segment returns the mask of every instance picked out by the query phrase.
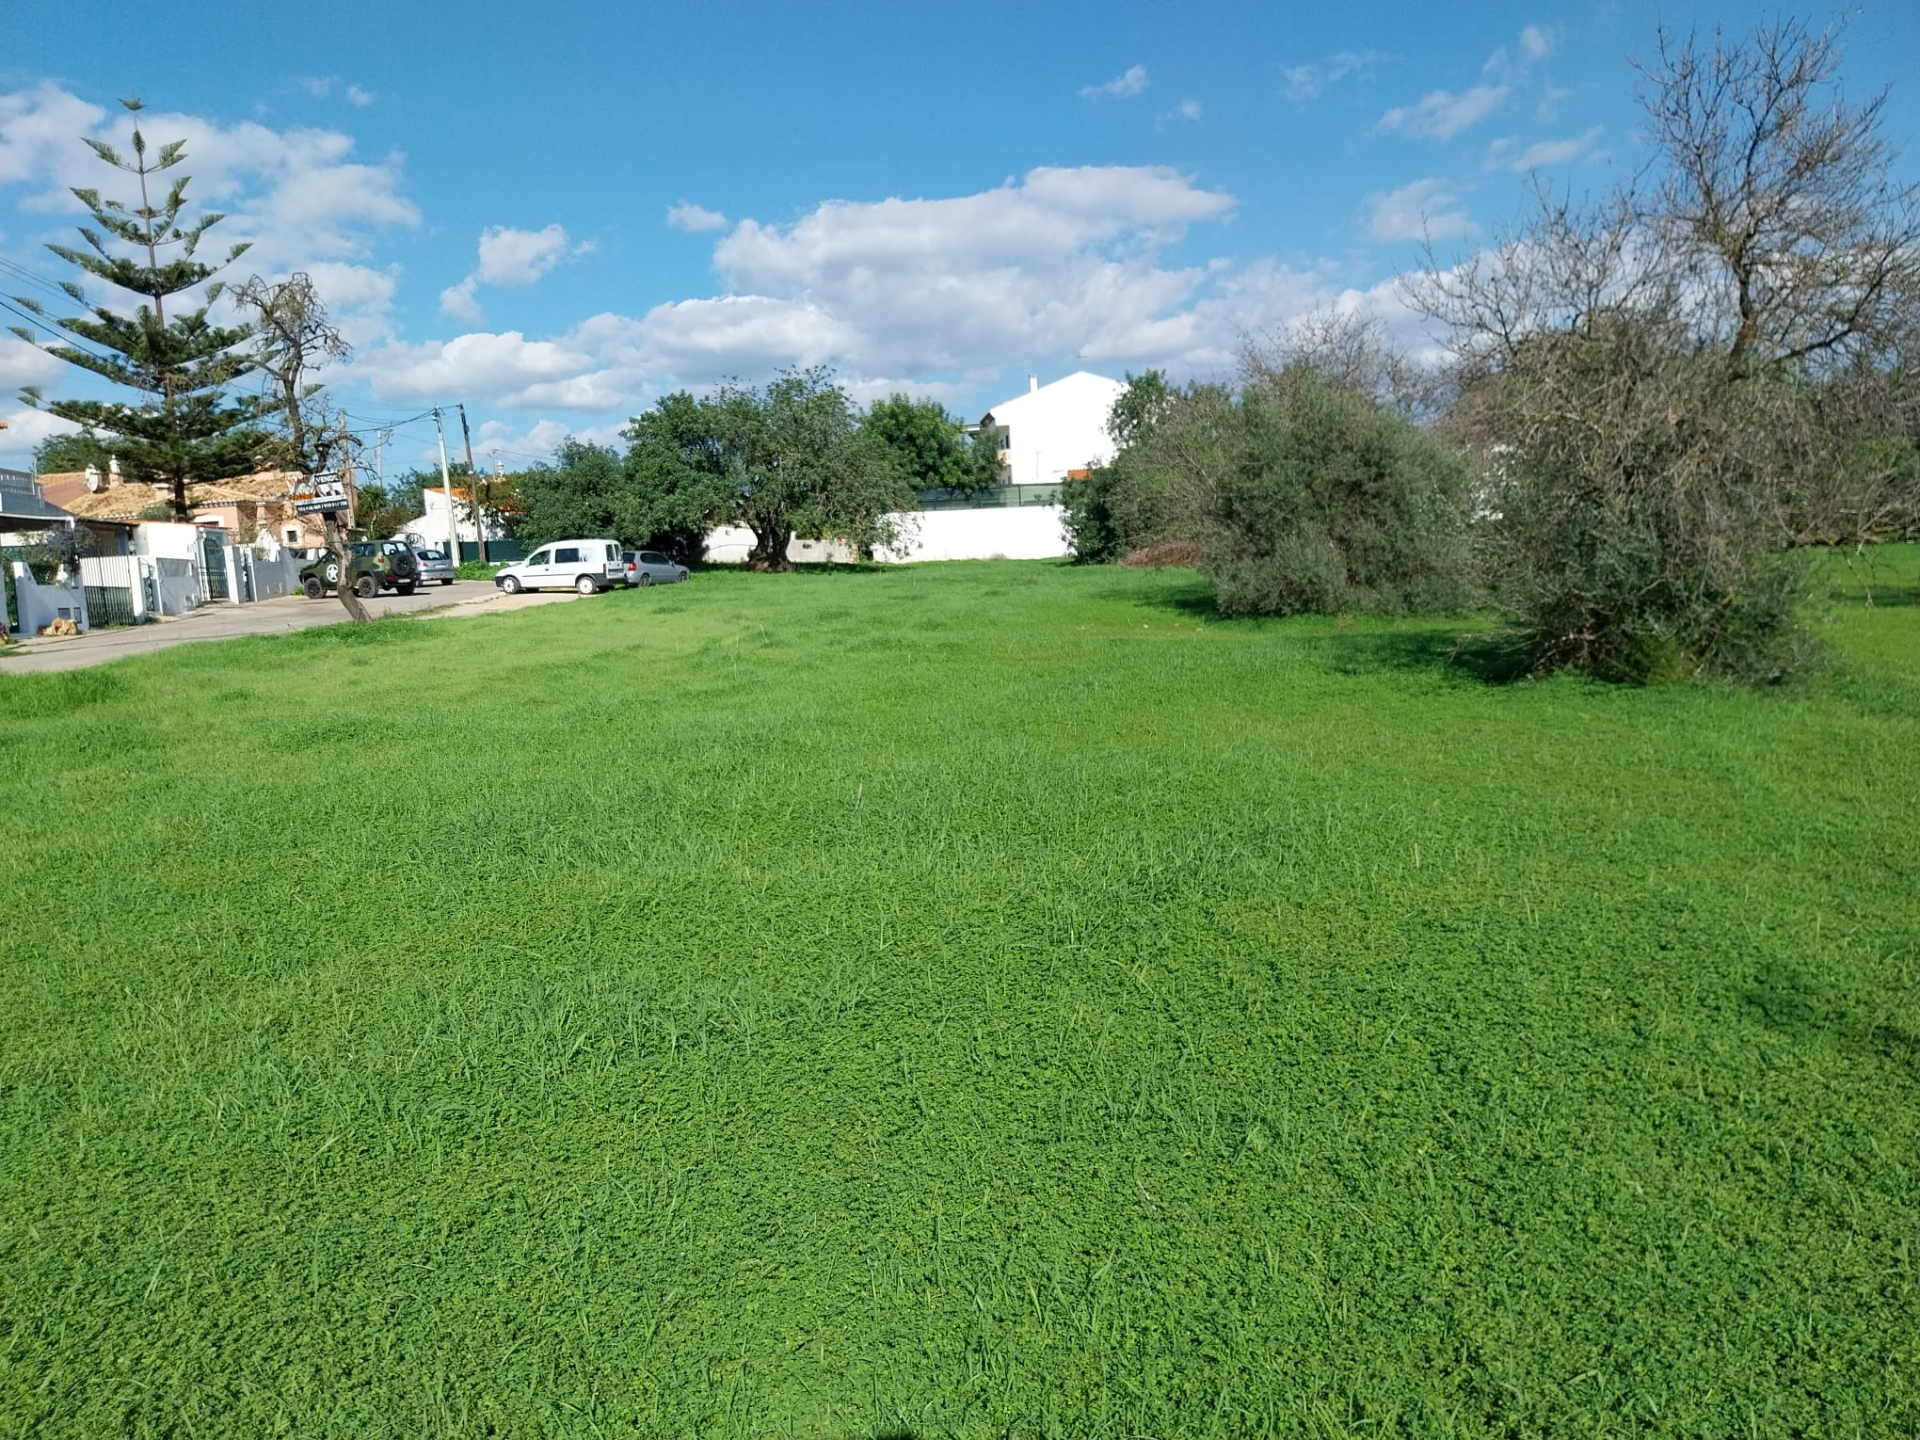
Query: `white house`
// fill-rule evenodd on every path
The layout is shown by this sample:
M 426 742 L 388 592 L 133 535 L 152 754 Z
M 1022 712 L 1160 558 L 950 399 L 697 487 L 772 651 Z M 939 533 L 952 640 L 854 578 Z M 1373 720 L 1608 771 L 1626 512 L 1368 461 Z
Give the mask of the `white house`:
M 1106 428 L 1111 407 L 1127 387 L 1121 382 L 1081 370 L 1042 387 L 1034 375 L 1029 375 L 1029 391 L 994 406 L 981 418 L 980 429 L 1000 431 L 1002 459 L 1007 466 L 1007 481 L 1016 484 L 1046 484 L 1059 482 L 1070 472 L 1109 462 L 1115 450 Z
M 423 514 L 406 522 L 397 533 L 419 535 L 426 544 L 444 548 L 448 542 L 449 526 L 446 491 L 442 486 L 422 490 Z M 460 541 L 475 544 L 478 538 L 471 495 L 465 486 L 455 484 L 453 491 L 454 519 Z M 505 538 L 506 532 L 500 524 L 490 521 L 486 528 L 486 539 L 496 541 Z

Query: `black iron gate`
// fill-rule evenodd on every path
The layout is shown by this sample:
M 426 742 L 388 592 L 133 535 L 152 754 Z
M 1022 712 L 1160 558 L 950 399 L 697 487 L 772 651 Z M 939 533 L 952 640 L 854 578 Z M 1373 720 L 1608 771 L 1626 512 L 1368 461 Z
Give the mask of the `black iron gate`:
M 135 621 L 133 590 L 140 582 L 132 556 L 120 554 L 90 556 L 81 561 L 89 626 L 132 625 Z
M 223 600 L 230 598 L 225 559 L 223 537 L 217 532 L 208 531 L 202 534 L 201 541 L 204 581 L 210 599 Z

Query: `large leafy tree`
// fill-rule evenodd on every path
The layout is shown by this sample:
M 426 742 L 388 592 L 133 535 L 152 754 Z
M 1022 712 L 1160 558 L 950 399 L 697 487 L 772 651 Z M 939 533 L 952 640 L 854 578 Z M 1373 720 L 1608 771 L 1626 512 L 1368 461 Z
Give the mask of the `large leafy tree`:
M 953 417 L 934 399 L 917 399 L 898 393 L 872 404 L 860 422 L 861 430 L 891 452 L 897 465 L 917 489 L 941 489 L 969 495 L 997 487 L 1003 480 L 995 436 L 968 436 L 961 422 Z
M 865 554 L 899 539 L 898 513 L 915 509 L 914 488 L 889 449 L 859 427 L 853 402 L 825 367 L 785 371 L 761 390 L 728 383 L 707 402 L 712 450 L 722 472 L 731 522 L 747 529 L 755 536 L 748 565 L 763 571 L 791 570 L 788 546 L 793 535 L 843 540 Z
M 197 259 L 201 239 L 224 216 L 209 212 L 190 223 L 186 217 L 186 175 L 173 180 L 163 199 L 152 193 L 155 181 L 185 160 L 184 140 L 151 149 L 136 123 L 130 160 L 103 140 L 84 141 L 104 163 L 137 179 L 138 203 L 108 199 L 90 187 L 73 190 L 93 221 L 78 227 L 87 249 L 52 244 L 52 251 L 104 286 L 139 299 L 131 315 L 90 299 L 81 281 L 64 281 L 62 287 L 88 314 L 54 319 L 32 297 L 15 297 L 17 304 L 56 325 L 73 339 L 44 346 L 50 353 L 141 396 L 138 401 L 69 399 L 47 402 L 49 412 L 80 425 L 89 436 L 109 442 L 128 477 L 168 488 L 175 517 L 188 517 L 187 485 L 245 473 L 254 468 L 261 437 L 253 427 L 257 407 L 227 394 L 229 385 L 250 368 L 249 328 L 215 325 L 208 312 L 222 291 L 214 276 L 249 247 L 235 244 L 217 265 Z M 145 108 L 137 98 L 122 102 L 131 113 Z M 28 403 L 41 404 L 39 393 L 28 390 Z M 31 332 L 15 330 L 31 343 Z

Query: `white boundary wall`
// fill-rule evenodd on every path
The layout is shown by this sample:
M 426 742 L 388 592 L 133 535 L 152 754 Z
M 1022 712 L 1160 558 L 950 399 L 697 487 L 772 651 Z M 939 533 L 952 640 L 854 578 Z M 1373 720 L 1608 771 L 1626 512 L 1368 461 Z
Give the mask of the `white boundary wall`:
M 1027 505 L 917 512 L 891 517 L 901 524 L 903 539 L 898 546 L 878 551 L 875 558 L 888 563 L 974 559 L 1039 559 L 1064 557 L 1070 553 L 1062 523 L 1063 511 L 1059 506 Z M 707 535 L 707 561 L 718 564 L 743 564 L 754 542 L 750 531 L 737 527 L 720 527 Z M 795 539 L 789 546 L 789 557 L 797 563 L 852 562 L 852 550 L 842 543 Z

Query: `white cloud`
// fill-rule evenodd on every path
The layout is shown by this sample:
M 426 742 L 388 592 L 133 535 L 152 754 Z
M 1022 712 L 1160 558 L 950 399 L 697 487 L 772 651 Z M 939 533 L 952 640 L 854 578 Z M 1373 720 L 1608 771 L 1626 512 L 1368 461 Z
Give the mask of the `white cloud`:
M 356 108 L 367 108 L 373 104 L 376 97 L 371 91 L 356 83 L 344 84 L 339 76 L 309 77 L 299 77 L 296 83 L 311 96 L 318 99 L 328 99 L 337 91 L 341 92 L 346 100 Z
M 1453 238 L 1473 232 L 1476 227 L 1465 213 L 1456 208 L 1458 200 L 1442 180 L 1432 177 L 1415 181 L 1390 192 L 1372 194 L 1368 198 L 1369 211 L 1368 234 L 1373 240 L 1383 242 Z
M 1218 261 L 1185 267 L 1162 263 L 1168 247 L 1193 226 L 1226 221 L 1236 202 L 1175 171 L 1146 166 L 1072 169 L 1042 169 L 983 193 L 947 198 L 825 202 L 788 225 L 742 220 L 715 244 L 714 263 L 726 293 L 659 304 L 640 316 L 601 313 L 556 336 L 477 332 L 419 345 L 385 345 L 367 353 L 357 365 L 381 402 L 415 404 L 455 395 L 539 415 L 633 413 L 670 387 L 702 388 L 730 374 L 757 381 L 786 365 L 831 364 L 858 399 L 904 390 L 957 402 L 1029 357 L 1069 356 L 1102 369 L 1161 364 L 1187 375 L 1228 369 L 1243 331 L 1282 326 L 1292 316 L 1362 294 L 1337 284 L 1337 271 Z
M 0 430 L 0 463 L 10 468 L 31 468 L 32 452 L 47 439 L 57 435 L 76 433 L 80 427 L 41 410 L 20 406 L 12 409 L 0 409 L 0 419 L 7 427 Z
M 1483 85 L 1474 86 L 1458 95 L 1444 89 L 1431 92 L 1414 105 L 1391 109 L 1382 116 L 1376 127 L 1381 133 L 1445 140 L 1479 122 L 1502 104 L 1511 92 L 1508 86 Z
M 1487 169 L 1500 169 L 1523 173 L 1567 163 L 1591 154 L 1603 132 L 1603 126 L 1593 126 L 1580 136 L 1562 140 L 1539 141 L 1515 152 L 1515 141 L 1508 139 L 1496 141 L 1490 148 L 1485 164 Z
M 478 324 L 483 315 L 474 294 L 479 281 L 476 275 L 470 274 L 457 284 L 442 290 L 439 299 L 440 311 L 446 315 L 465 324 Z
M 1102 100 L 1131 98 L 1143 93 L 1149 84 L 1148 73 L 1144 66 L 1135 64 L 1117 76 L 1104 83 L 1082 87 L 1079 94 L 1082 99 L 1097 101 Z
M 311 126 L 277 131 L 252 120 L 227 126 L 197 116 L 151 111 L 141 115 L 141 129 L 152 143 L 184 139 L 189 206 L 225 211 L 227 218 L 207 235 L 201 254 L 215 260 L 243 240 L 252 246 L 224 277 L 236 281 L 257 273 L 275 280 L 301 269 L 312 275 L 335 320 L 355 343 L 368 343 L 386 334 L 396 272 L 366 264 L 382 231 L 419 226 L 420 213 L 403 191 L 403 159 L 396 154 L 371 163 L 356 159 L 351 135 Z M 32 89 L 0 95 L 0 189 L 21 186 L 20 210 L 77 218 L 85 213 L 70 187 L 95 186 L 110 198 L 125 199 L 112 183 L 118 180 L 81 141 L 82 135 L 102 139 L 127 153 L 134 121 L 123 111 L 90 104 L 48 81 Z M 314 80 L 306 88 L 338 82 Z
M 1296 103 L 1304 103 L 1317 98 L 1330 86 L 1350 76 L 1369 77 L 1379 62 L 1387 57 L 1377 50 L 1338 52 L 1325 61 L 1288 67 L 1281 70 L 1287 98 Z
M 524 287 L 532 285 L 564 260 L 593 250 L 593 242 L 572 244 L 564 228 L 555 222 L 535 232 L 499 226 L 486 227 L 478 242 L 478 266 L 462 280 L 440 292 L 441 313 L 467 324 L 478 324 L 482 314 L 476 292 L 481 284 L 502 287 Z
M 533 284 L 571 253 L 580 253 L 580 247 L 569 248 L 567 232 L 557 222 L 535 232 L 496 226 L 487 228 L 480 237 L 477 275 L 483 283 L 500 286 L 525 286 Z
M 1520 33 L 1518 44 L 1519 55 L 1517 61 L 1504 46 L 1496 50 L 1483 65 L 1483 73 L 1504 81 L 1516 81 L 1522 79 L 1532 67 L 1552 54 L 1557 45 L 1557 33 L 1535 24 L 1528 24 Z
M 0 333 L 0 376 L 5 376 L 6 394 L 20 387 L 40 387 L 48 385 L 65 375 L 69 368 L 69 363 L 11 334 Z M 9 311 L 4 317 L 10 325 L 16 318 Z M 50 343 L 54 336 L 42 335 Z
M 1183 101 L 1161 119 L 1174 119 L 1197 123 L 1203 118 L 1204 108 L 1201 101 L 1189 99 Z
M 706 208 L 694 203 L 684 201 L 667 209 L 666 220 L 669 227 L 692 233 L 712 231 L 726 228 L 729 222 L 724 213 Z
M 596 425 L 578 426 L 543 416 L 529 426 L 515 426 L 493 418 L 481 423 L 475 431 L 474 448 L 477 462 L 484 469 L 490 469 L 496 449 L 502 470 L 509 473 L 549 460 L 562 442 L 571 438 L 593 444 L 622 446 L 624 421 Z

